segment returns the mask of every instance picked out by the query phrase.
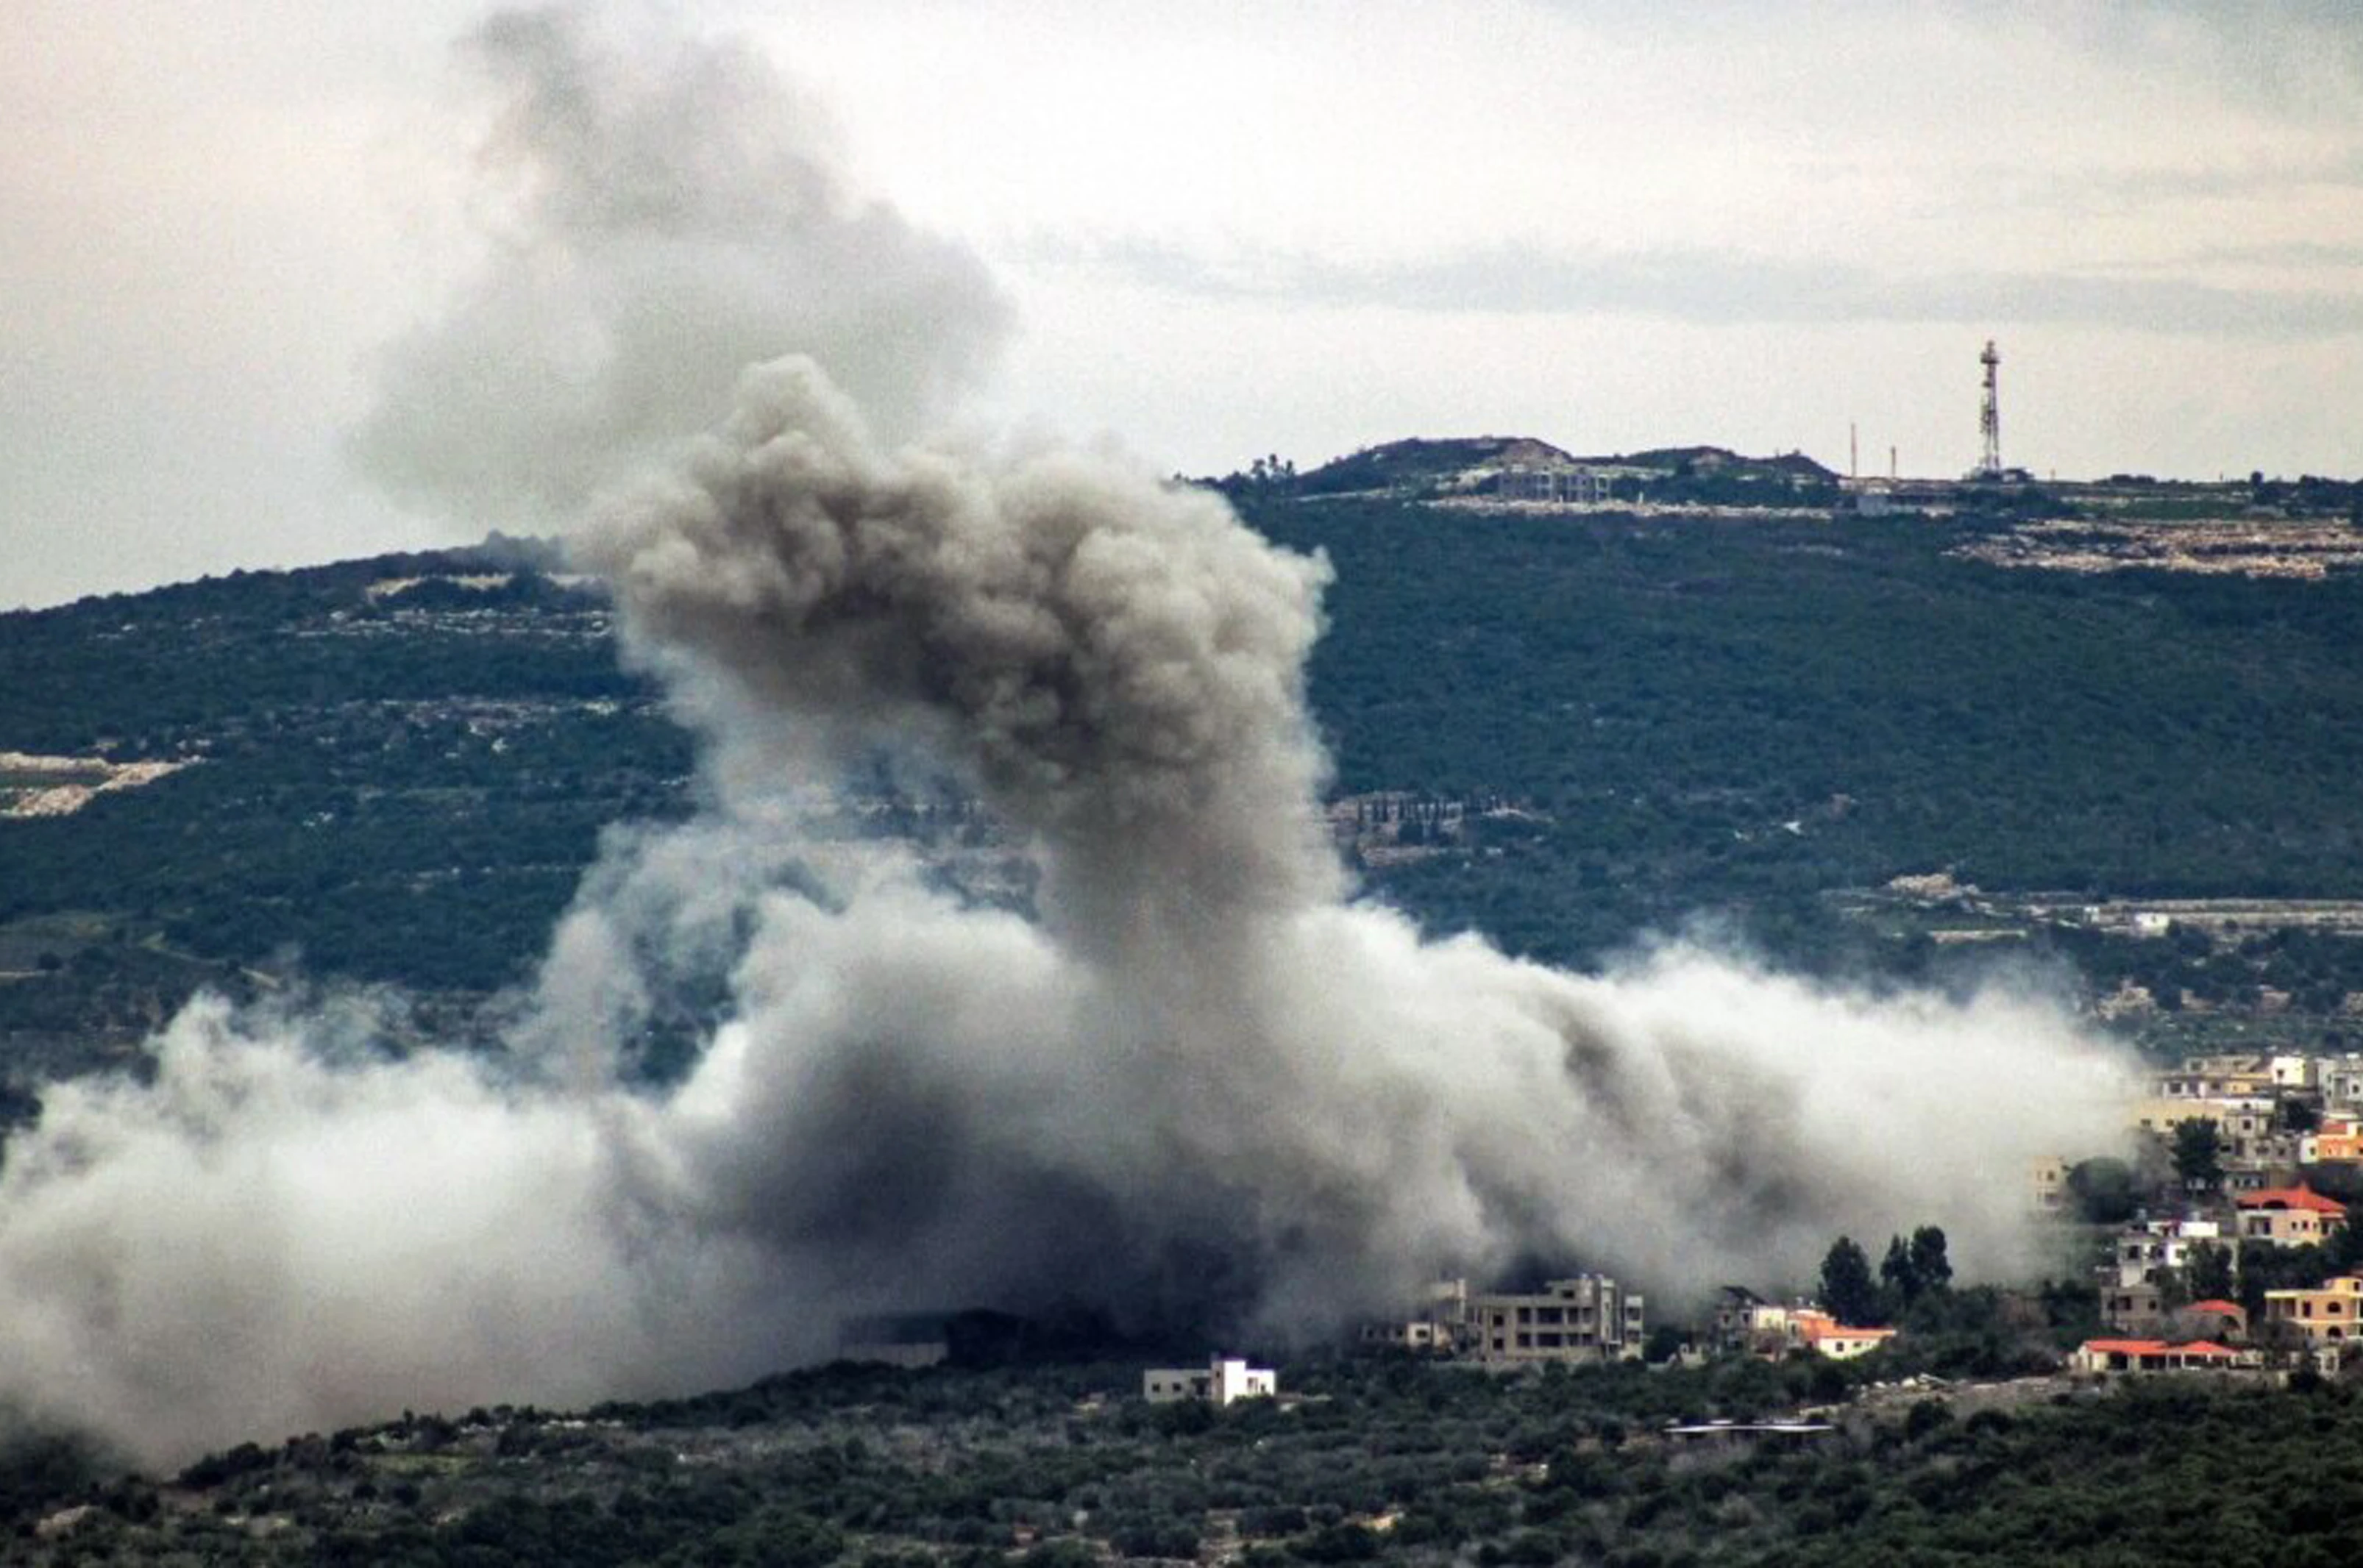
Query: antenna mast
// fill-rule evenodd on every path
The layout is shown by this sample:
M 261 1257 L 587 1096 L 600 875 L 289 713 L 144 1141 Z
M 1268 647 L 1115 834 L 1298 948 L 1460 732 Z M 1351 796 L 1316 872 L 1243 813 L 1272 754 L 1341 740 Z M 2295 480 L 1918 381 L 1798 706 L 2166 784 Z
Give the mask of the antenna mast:
M 2001 478 L 2002 472 L 1999 447 L 1998 374 L 2000 358 L 1994 341 L 1989 338 L 1980 358 L 1983 370 L 1983 393 L 1980 415 L 1982 451 L 1977 477 L 1992 480 Z

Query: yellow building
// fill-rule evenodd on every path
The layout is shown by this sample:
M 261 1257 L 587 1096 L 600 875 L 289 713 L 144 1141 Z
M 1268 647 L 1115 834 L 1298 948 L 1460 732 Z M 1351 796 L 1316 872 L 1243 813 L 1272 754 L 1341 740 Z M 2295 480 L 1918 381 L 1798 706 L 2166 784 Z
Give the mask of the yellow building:
M 2266 1324 L 2288 1324 L 2302 1333 L 2310 1345 L 2343 1342 L 2355 1337 L 2363 1320 L 2363 1278 L 2351 1275 L 2330 1278 L 2320 1288 L 2269 1290 L 2264 1294 Z

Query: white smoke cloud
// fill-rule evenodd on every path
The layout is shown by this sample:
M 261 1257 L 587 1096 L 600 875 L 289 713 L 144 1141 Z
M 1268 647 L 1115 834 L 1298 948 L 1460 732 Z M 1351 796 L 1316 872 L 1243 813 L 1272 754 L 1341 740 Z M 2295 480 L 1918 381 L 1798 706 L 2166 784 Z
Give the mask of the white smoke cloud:
M 813 358 L 748 371 L 727 420 L 598 503 L 581 550 L 615 585 L 632 655 L 660 671 L 708 745 L 711 809 L 683 827 L 617 835 L 582 888 L 496 1061 L 439 1054 L 380 1060 L 364 1005 L 245 1015 L 200 1002 L 158 1038 L 154 1078 L 59 1086 L 0 1173 L 0 1406 L 101 1432 L 151 1463 L 225 1442 L 360 1421 L 399 1408 L 517 1400 L 560 1404 L 727 1383 L 828 1352 L 839 1317 L 900 1307 L 1093 1303 L 1130 1323 L 1312 1334 L 1405 1298 L 1436 1272 L 1577 1259 L 1664 1290 L 1803 1277 L 1833 1235 L 1944 1224 L 1967 1271 L 2025 1265 L 2024 1162 L 2112 1143 L 2124 1090 L 2108 1053 L 2056 1008 L 2000 992 L 1966 1000 L 1827 990 L 1681 946 L 1589 977 L 1511 960 L 1474 937 L 1429 943 L 1403 916 L 1354 899 L 1315 813 L 1325 766 L 1303 700 L 1325 569 L 1259 539 L 1217 502 L 1112 458 L 982 456 L 884 440 Z M 574 208 L 623 211 L 637 234 L 679 193 L 699 235 L 781 145 L 766 133 L 681 165 L 682 143 L 722 125 L 584 47 L 572 23 L 549 16 L 494 22 L 481 37 L 538 85 L 527 141 L 552 160 L 550 125 L 580 130 L 541 200 L 554 234 L 598 226 Z M 982 796 L 1040 867 L 1034 913 L 969 900 L 903 847 L 805 842 L 794 799 L 883 747 L 949 773 Z M 720 977 L 724 1015 L 677 1086 L 636 1086 L 629 1043 L 685 984 Z M 574 450 L 585 405 L 570 387 L 494 443 L 505 476 Z M 846 374 L 871 397 L 922 393 L 964 365 L 973 338 L 954 331 L 946 359 L 887 372 L 860 351 Z M 935 243 L 887 224 L 875 277 L 965 278 Z M 602 274 L 600 300 L 633 314 L 704 249 Z M 888 307 L 831 260 L 791 294 L 851 287 L 852 307 L 810 306 L 823 323 Z M 665 384 L 674 350 L 632 340 L 604 384 Z M 729 51 L 687 51 L 727 83 L 767 78 Z M 609 478 L 555 458 L 559 495 Z M 625 418 L 619 460 L 662 429 Z M 749 220 L 768 244 L 779 208 L 764 197 Z M 982 282 L 957 321 L 991 318 Z
M 722 416 L 742 368 L 790 351 L 817 356 L 852 393 L 916 432 L 989 365 L 1007 324 L 1007 307 L 978 259 L 850 187 L 826 114 L 751 47 L 666 35 L 625 37 L 577 7 L 499 12 L 463 41 L 462 54 L 494 96 L 495 119 L 479 154 L 492 256 L 482 275 L 434 319 L 383 351 L 374 408 L 350 442 L 361 467 L 396 499 L 477 530 L 571 524 L 588 497 Z

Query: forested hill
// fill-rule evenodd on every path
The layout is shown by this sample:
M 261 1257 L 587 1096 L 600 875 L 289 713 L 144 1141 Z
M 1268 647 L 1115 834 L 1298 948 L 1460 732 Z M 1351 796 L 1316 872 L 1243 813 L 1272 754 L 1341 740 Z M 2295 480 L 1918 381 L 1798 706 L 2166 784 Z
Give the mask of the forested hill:
M 1370 887 L 1442 927 L 1479 924 L 1522 952 L 1587 963 L 1647 927 L 1719 911 L 1792 961 L 1917 973 L 1950 954 L 1948 924 L 2069 955 L 2104 989 L 2136 977 L 2164 1000 L 2238 1009 L 2284 990 L 2309 1027 L 2337 1028 L 2348 990 L 2363 990 L 2363 939 L 2261 917 L 2251 933 L 2136 943 L 2019 914 L 2028 894 L 2095 904 L 2121 899 L 2363 897 L 2363 572 L 2271 579 L 2183 572 L 2006 569 L 1958 553 L 2003 525 L 1804 513 L 1735 518 L 1491 511 L 1370 501 L 1248 500 L 1249 520 L 1284 545 L 1326 552 L 1337 573 L 1311 692 L 1337 762 L 1336 820 Z M 60 783 L 91 791 L 71 813 L 0 816 L 0 1021 L 12 1079 L 78 1041 L 130 1042 L 197 982 L 239 987 L 287 970 L 401 981 L 457 1006 L 522 974 L 609 823 L 684 811 L 691 751 L 644 684 L 617 671 L 604 599 L 529 549 L 499 549 L 239 576 L 0 619 L 0 810 L 58 812 Z M 1880 891 L 1894 877 L 1945 872 L 1985 900 L 1925 909 Z M 114 769 L 141 760 L 194 764 L 143 782 Z
M 2296 580 L 2161 571 L 2002 570 L 1954 554 L 1976 528 L 1915 520 L 1526 517 L 1342 502 L 1253 508 L 1256 523 L 1281 542 L 1329 554 L 1337 577 L 1314 670 L 1315 702 L 1337 759 L 1339 790 L 1492 790 L 1521 799 L 1549 823 L 1491 861 L 1434 857 L 1393 880 L 1408 900 L 1493 927 L 1521 944 L 1561 953 L 1691 907 L 1783 905 L 1804 894 L 1941 869 L 1986 889 L 2138 896 L 2363 897 L 2363 573 Z

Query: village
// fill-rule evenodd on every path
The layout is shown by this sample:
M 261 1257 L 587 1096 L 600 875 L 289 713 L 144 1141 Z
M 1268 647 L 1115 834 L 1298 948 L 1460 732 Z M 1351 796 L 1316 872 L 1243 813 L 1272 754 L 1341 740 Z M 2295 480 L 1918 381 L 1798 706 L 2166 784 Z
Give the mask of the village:
M 2363 1199 L 2363 1055 L 2196 1055 L 2153 1076 L 2130 1118 L 2137 1146 L 2134 1161 L 2039 1159 L 2027 1173 L 2027 1201 L 2037 1215 L 2099 1255 L 2091 1269 L 2102 1330 L 2064 1357 L 2058 1371 L 2079 1380 L 2171 1374 L 2213 1374 L 2283 1382 L 2297 1372 L 2329 1377 L 2363 1364 L 2363 1236 L 2348 1229 L 2349 1204 Z M 1725 1286 L 1697 1331 L 1648 1332 L 1644 1297 L 1604 1275 L 1583 1273 L 1528 1291 L 1473 1290 L 1464 1278 L 1438 1281 L 1411 1312 L 1359 1328 L 1358 1350 L 1446 1360 L 1495 1371 L 1660 1359 L 1690 1364 L 1734 1355 L 1851 1361 L 1891 1344 L 1907 1331 L 1887 1322 L 1847 1322 L 1831 1300 L 1769 1301 L 1744 1286 Z M 1144 1375 L 1144 1396 L 1155 1402 L 1196 1398 L 1220 1403 L 1277 1392 L 1273 1373 L 1217 1356 L 1207 1369 L 1154 1369 Z M 1947 1278 L 1941 1232 L 1924 1231 L 1882 1267 L 1892 1286 L 1901 1265 L 1933 1285 Z

